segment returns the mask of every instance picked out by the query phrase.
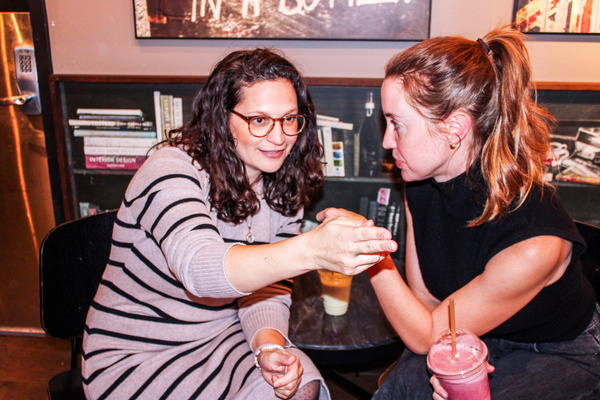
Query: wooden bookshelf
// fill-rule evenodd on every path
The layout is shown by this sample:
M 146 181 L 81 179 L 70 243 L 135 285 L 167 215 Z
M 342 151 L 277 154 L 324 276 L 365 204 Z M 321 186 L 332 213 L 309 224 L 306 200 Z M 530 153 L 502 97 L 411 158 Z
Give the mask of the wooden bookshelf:
M 207 76 L 96 75 L 53 75 L 49 77 L 62 188 L 64 194 L 63 205 L 67 220 L 79 217 L 79 202 L 96 203 L 101 209 L 118 208 L 124 192 L 135 170 L 118 170 L 86 169 L 83 160 L 82 144 L 80 138 L 74 137 L 73 132 L 67 121 L 75 116 L 76 109 L 81 107 L 120 108 L 140 108 L 149 116 L 154 118 L 153 92 L 158 91 L 179 96 L 184 100 L 183 121 L 191 117 L 191 104 L 196 93 L 206 81 Z M 310 77 L 305 79 L 309 85 L 312 97 L 319 114 L 337 117 L 342 121 L 352 123 L 356 132 L 365 118 L 365 100 L 369 91 L 373 94 L 381 137 L 386 126 L 380 110 L 380 87 L 383 79 L 369 78 L 328 78 Z M 600 83 L 536 82 L 538 101 L 549 109 L 562 122 L 577 124 L 579 120 L 600 121 Z M 346 176 L 342 178 L 328 178 L 321 197 L 306 210 L 307 218 L 311 218 L 320 210 L 328 206 L 343 207 L 359 212 L 361 195 L 373 198 L 381 187 L 391 188 L 393 202 L 402 203 L 403 185 L 397 174 L 383 173 L 376 177 L 360 176 Z M 578 183 L 558 182 L 559 193 L 574 218 L 598 224 L 600 220 L 600 206 L 596 199 L 600 198 L 600 185 Z M 373 140 L 380 142 L 381 138 L 374 135 Z

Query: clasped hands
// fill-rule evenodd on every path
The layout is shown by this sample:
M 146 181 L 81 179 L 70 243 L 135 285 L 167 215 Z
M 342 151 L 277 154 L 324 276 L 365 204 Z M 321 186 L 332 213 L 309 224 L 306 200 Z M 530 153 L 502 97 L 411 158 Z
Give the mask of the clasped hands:
M 353 212 L 344 209 L 334 208 L 327 208 L 317 214 L 316 219 L 322 223 L 310 233 L 320 234 L 319 239 L 315 241 L 320 251 L 321 258 L 318 262 L 321 268 L 349 275 L 357 275 L 382 260 L 388 255 L 398 249 L 398 244 L 392 240 L 392 234 L 387 229 L 375 226 L 373 221 Z
M 281 399 L 288 399 L 294 395 L 298 389 L 301 382 L 304 370 L 299 358 L 285 350 L 273 349 L 262 351 L 257 359 L 260 365 L 262 374 L 264 378 L 269 384 L 273 386 L 276 396 Z

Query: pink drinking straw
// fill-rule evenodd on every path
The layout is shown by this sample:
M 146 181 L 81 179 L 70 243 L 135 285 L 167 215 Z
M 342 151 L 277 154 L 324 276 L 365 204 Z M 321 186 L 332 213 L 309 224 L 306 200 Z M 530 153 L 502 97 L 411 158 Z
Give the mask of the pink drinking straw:
M 452 357 L 453 360 L 457 357 L 456 334 L 455 318 L 455 314 L 454 299 L 450 297 L 449 302 L 449 317 L 451 337 Z

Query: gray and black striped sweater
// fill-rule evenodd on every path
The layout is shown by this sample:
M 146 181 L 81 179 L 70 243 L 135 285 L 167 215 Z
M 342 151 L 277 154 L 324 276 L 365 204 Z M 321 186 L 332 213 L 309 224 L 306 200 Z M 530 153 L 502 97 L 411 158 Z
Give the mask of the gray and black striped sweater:
M 195 165 L 187 154 L 178 148 L 163 147 L 150 156 L 133 178 L 127 190 L 115 224 L 110 258 L 87 318 L 83 344 L 84 351 L 82 369 L 86 396 L 90 399 L 276 399 L 272 388 L 253 365 L 253 354 L 248 344 L 259 329 L 267 327 L 280 331 L 287 338 L 292 281 L 282 281 L 250 294 L 239 292 L 230 284 L 224 273 L 224 257 L 229 248 L 244 241 L 248 230 L 248 224 L 235 225 L 217 220 L 208 203 L 208 176 Z M 291 218 L 284 217 L 267 206 L 263 198 L 260 213 L 250 220 L 257 243 L 271 243 L 298 234 L 300 230 L 302 212 Z M 292 347 L 290 351 L 301 358 L 304 369 L 303 384 L 320 377 L 318 371 L 304 354 Z M 328 391 L 321 391 L 321 399 L 329 399 Z

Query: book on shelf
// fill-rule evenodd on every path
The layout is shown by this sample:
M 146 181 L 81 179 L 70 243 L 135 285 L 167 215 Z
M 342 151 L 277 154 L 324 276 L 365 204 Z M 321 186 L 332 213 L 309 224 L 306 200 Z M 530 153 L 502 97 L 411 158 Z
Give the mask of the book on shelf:
M 393 224 L 391 232 L 394 238 L 396 238 L 400 235 L 403 230 L 404 214 L 404 209 L 402 204 L 398 205 L 396 205 L 395 212 L 393 218 Z
M 404 215 L 405 211 L 403 205 L 404 204 L 397 204 L 394 211 L 393 218 L 393 223 L 391 231 L 392 235 L 392 239 L 396 241 L 398 245 L 398 249 L 396 252 L 392 253 L 392 257 L 398 259 L 403 260 L 405 253 L 405 220 Z
M 84 115 L 107 116 L 105 115 L 118 116 L 129 117 L 131 116 L 143 118 L 145 113 L 140 109 L 118 109 L 96 108 L 78 108 L 76 111 L 78 115 Z
M 76 137 L 119 137 L 142 138 L 157 138 L 157 130 L 130 130 L 108 129 L 89 129 L 75 128 L 73 131 L 73 135 Z
M 138 109 L 111 109 L 89 108 L 79 108 L 77 111 L 78 118 L 82 120 L 110 120 L 133 121 L 144 121 L 144 114 L 142 110 Z
M 157 137 L 161 140 L 165 140 L 164 134 L 164 130 L 162 122 L 161 98 L 161 91 L 154 91 L 153 93 L 155 120 L 156 131 L 158 136 Z
M 161 108 L 161 113 L 162 123 L 164 134 L 165 139 L 169 131 L 173 129 L 173 95 L 160 94 Z
M 164 94 L 159 91 L 154 91 L 155 125 L 157 126 L 157 130 L 162 140 L 166 139 L 168 133 L 173 129 L 179 128 L 183 123 L 183 111 L 182 98 L 168 94 Z
M 182 98 L 180 97 L 173 97 L 173 120 L 174 128 L 178 128 L 182 126 L 184 122 L 183 119 L 183 109 Z
M 382 227 L 386 227 L 386 220 L 391 192 L 391 188 L 380 188 L 378 192 L 377 201 L 377 207 L 375 221 L 374 221 L 376 225 Z
M 83 149 L 85 155 L 112 155 L 135 156 L 145 156 L 149 154 L 149 148 L 143 147 L 131 146 L 123 147 L 101 146 L 84 146 Z
M 148 149 L 158 143 L 157 138 L 125 137 L 111 137 L 91 136 L 83 138 L 84 148 L 95 147 L 138 147 Z
M 157 138 L 138 138 L 116 137 L 84 137 L 84 144 L 83 149 L 85 157 L 86 168 L 99 169 L 137 169 L 146 158 L 157 142 Z M 99 156 L 107 156 L 104 158 Z M 119 158 L 114 156 L 122 156 Z
M 141 156 L 101 155 L 85 154 L 85 166 L 89 169 L 103 169 L 126 170 L 137 170 L 147 158 L 146 156 Z
M 78 117 L 79 120 L 104 120 L 123 121 L 142 122 L 144 121 L 143 117 L 136 116 L 108 115 L 110 114 L 105 115 L 89 114 L 79 114 Z
M 113 129 L 120 130 L 155 130 L 154 123 L 151 121 L 133 121 L 111 120 L 82 119 L 69 119 L 68 122 L 69 126 L 76 128 L 96 129 L 97 128 L 105 130 Z
M 384 227 L 387 229 L 394 235 L 394 220 L 397 213 L 396 210 L 397 206 L 395 202 L 391 202 L 387 207 L 385 219 L 385 223 Z

